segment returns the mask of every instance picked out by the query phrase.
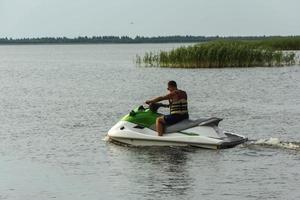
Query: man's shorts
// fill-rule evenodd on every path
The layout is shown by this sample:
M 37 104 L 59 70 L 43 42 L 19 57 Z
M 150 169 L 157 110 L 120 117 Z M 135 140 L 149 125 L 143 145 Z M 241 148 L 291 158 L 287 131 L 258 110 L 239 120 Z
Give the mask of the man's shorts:
M 177 123 L 185 119 L 188 119 L 189 117 L 189 115 L 187 114 L 169 114 L 171 115 L 166 115 L 165 114 L 164 119 L 166 123 L 166 125 L 172 125 Z

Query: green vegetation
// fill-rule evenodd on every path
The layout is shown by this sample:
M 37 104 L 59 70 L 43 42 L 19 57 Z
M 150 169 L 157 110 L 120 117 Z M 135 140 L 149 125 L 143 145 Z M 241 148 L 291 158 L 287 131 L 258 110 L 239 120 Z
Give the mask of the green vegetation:
M 300 50 L 300 37 L 275 37 L 262 40 L 221 40 L 177 48 L 167 52 L 165 50 L 158 53 L 146 53 L 143 57 L 137 56 L 136 62 L 141 65 L 145 63 L 145 66 L 173 67 L 180 68 L 212 68 L 235 67 L 273 66 L 293 65 L 296 61 L 296 53 L 286 50 Z

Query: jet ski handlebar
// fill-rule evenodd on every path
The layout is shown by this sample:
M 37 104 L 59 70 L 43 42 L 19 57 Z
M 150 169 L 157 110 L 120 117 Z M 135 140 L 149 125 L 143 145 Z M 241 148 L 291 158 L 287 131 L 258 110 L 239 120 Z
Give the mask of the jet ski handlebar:
M 154 112 L 158 112 L 156 111 L 161 107 L 165 107 L 165 108 L 169 107 L 169 105 L 160 103 L 153 103 L 149 104 L 149 109 Z
M 152 103 L 148 105 L 148 109 L 149 109 L 154 112 L 158 112 L 156 111 L 161 107 L 165 107 L 165 108 L 169 107 L 169 105 L 160 103 Z M 145 110 L 146 108 L 142 105 L 138 107 L 138 110 Z

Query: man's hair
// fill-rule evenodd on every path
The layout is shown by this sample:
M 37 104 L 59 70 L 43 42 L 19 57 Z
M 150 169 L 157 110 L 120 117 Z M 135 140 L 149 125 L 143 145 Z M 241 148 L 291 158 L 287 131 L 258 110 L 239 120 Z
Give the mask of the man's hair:
M 168 86 L 175 87 L 177 88 L 177 83 L 174 81 L 172 80 L 168 82 Z

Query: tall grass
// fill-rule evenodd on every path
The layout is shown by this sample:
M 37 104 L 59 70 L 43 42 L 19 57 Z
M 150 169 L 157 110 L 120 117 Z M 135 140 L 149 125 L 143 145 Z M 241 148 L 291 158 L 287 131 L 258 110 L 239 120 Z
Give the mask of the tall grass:
M 162 51 L 158 53 L 146 53 L 143 57 L 137 56 L 137 64 L 145 64 L 145 66 L 175 67 L 178 68 L 209 68 L 238 67 L 269 66 L 276 66 L 291 65 L 295 64 L 295 52 L 286 52 L 283 50 L 300 50 L 300 37 L 290 37 L 288 38 L 275 38 L 263 40 L 251 41 L 214 41 L 206 43 L 193 45 L 194 46 L 181 47 L 168 51 Z

